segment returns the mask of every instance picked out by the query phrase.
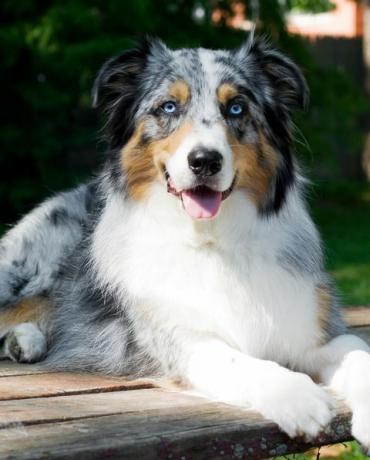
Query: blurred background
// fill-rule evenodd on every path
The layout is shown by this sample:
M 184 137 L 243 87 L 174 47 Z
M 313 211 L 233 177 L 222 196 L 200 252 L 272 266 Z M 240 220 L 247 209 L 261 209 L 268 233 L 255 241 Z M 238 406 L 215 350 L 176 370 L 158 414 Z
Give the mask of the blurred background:
M 195 46 L 228 48 L 240 45 L 254 26 L 298 62 L 303 69 L 311 89 L 311 105 L 308 111 L 295 116 L 297 153 L 305 171 L 313 182 L 308 188 L 309 201 L 325 242 L 328 268 L 336 280 L 345 305 L 370 305 L 370 0 L 137 0 L 133 1 L 111 0 L 2 0 L 0 4 L 0 90 L 1 94 L 0 151 L 0 192 L 1 214 L 0 234 L 39 201 L 57 191 L 72 186 L 89 177 L 103 160 L 104 144 L 100 139 L 101 122 L 90 106 L 90 91 L 95 75 L 106 58 L 131 46 L 146 33 L 159 36 L 172 47 Z M 353 444 L 348 450 L 339 449 L 332 454 L 335 458 L 364 458 Z
M 316 220 L 324 236 L 329 269 L 338 282 L 344 304 L 370 304 L 370 141 L 370 0 L 138 0 L 127 2 L 120 0 L 2 0 L 0 4 L 0 51 L 1 79 L 0 166 L 1 232 L 40 200 L 54 192 L 72 186 L 88 177 L 101 163 L 105 146 L 101 139 L 101 121 L 90 106 L 90 91 L 95 75 L 106 58 L 131 46 L 146 33 L 159 36 L 171 46 L 233 47 L 239 45 L 254 26 L 297 61 L 303 69 L 311 89 L 311 104 L 309 110 L 295 116 L 297 152 L 304 170 L 313 181 L 308 193 Z

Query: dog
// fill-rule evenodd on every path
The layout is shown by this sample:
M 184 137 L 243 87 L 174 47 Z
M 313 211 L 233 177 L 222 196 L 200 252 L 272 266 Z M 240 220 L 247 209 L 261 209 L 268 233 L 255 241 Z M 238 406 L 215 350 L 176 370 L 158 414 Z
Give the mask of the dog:
M 363 340 L 348 332 L 342 319 L 334 287 L 324 267 L 320 236 L 308 212 L 303 193 L 305 183 L 294 155 L 291 112 L 307 105 L 309 94 L 303 74 L 292 60 L 263 40 L 252 36 L 236 50 L 184 49 L 172 50 L 156 38 L 105 62 L 93 86 L 93 103 L 105 116 L 105 135 L 109 145 L 103 169 L 88 183 L 47 200 L 20 221 L 0 242 L 0 332 L 2 339 L 2 356 L 21 362 L 44 361 L 46 367 L 63 370 L 83 370 L 124 375 L 162 375 L 175 378 L 209 398 L 244 407 L 251 407 L 278 424 L 289 436 L 315 436 L 331 421 L 333 404 L 329 392 L 312 379 L 332 388 L 353 410 L 352 433 L 357 440 L 370 450 L 370 348 Z

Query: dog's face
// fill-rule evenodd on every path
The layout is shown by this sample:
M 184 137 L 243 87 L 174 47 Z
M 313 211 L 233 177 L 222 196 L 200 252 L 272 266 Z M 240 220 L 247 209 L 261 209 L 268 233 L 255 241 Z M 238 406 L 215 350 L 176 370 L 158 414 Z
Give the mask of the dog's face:
M 293 183 L 294 177 L 291 152 L 290 111 L 293 107 L 304 105 L 308 96 L 304 78 L 296 66 L 287 58 L 258 41 L 250 40 L 239 49 L 232 51 L 197 49 L 170 50 L 161 42 L 156 40 L 108 61 L 99 74 L 94 89 L 94 104 L 103 106 L 108 116 L 107 129 L 117 168 L 125 179 L 129 196 L 135 200 L 145 199 L 154 181 L 160 181 L 171 195 L 182 201 L 184 210 L 194 219 L 214 218 L 217 214 L 223 203 L 235 189 L 244 189 L 261 213 L 278 212 L 284 200 L 286 189 Z

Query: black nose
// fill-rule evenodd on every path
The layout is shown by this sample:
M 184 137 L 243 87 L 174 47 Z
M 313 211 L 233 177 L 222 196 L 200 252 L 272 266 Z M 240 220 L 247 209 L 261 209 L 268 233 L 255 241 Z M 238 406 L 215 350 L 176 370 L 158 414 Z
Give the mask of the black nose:
M 194 174 L 198 175 L 209 176 L 217 174 L 221 170 L 222 166 L 222 155 L 218 152 L 214 150 L 200 149 L 196 149 L 191 152 L 188 156 L 188 163 L 190 168 Z

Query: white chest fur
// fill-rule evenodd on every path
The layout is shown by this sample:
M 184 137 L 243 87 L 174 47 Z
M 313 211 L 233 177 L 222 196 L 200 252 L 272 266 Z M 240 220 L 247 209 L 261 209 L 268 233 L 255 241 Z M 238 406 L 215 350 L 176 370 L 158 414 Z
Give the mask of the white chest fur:
M 315 346 L 319 337 L 313 280 L 306 276 L 291 273 L 280 266 L 277 260 L 277 250 L 284 239 L 277 222 L 261 223 L 253 207 L 241 192 L 234 193 L 224 204 L 220 215 L 213 221 L 195 223 L 181 210 L 181 202 L 159 190 L 153 190 L 150 200 L 139 205 L 123 205 L 122 200 L 116 197 L 108 204 L 95 233 L 93 256 L 103 285 L 117 289 L 121 292 L 123 299 L 128 298 L 147 328 L 153 331 L 186 331 L 193 334 L 219 337 L 233 347 L 257 357 L 274 360 L 281 363 L 296 366 L 306 351 Z

